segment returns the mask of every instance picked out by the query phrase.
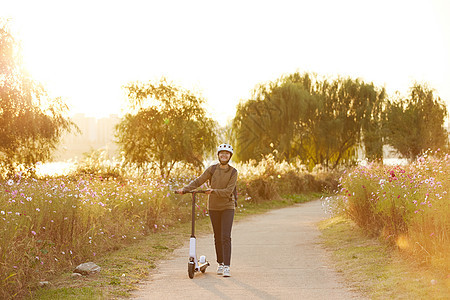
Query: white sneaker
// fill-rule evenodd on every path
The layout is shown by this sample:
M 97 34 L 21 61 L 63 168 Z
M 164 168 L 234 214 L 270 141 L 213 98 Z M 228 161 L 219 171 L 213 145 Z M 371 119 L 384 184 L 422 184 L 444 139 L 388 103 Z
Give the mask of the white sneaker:
M 223 269 L 223 276 L 225 277 L 229 277 L 231 276 L 230 271 L 230 266 L 224 266 Z
M 224 266 L 223 264 L 219 264 L 217 270 L 217 275 L 224 275 Z

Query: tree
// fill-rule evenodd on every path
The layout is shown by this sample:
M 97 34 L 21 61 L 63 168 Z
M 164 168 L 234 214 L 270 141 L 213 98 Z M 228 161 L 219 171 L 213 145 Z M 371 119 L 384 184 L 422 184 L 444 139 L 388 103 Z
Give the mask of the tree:
M 373 160 L 381 161 L 383 158 L 383 150 L 384 140 L 383 123 L 385 115 L 384 112 L 387 100 L 386 96 L 386 92 L 383 87 L 380 91 L 372 84 L 366 84 L 361 96 L 366 99 L 365 104 L 365 113 L 363 117 L 361 130 L 362 132 L 362 139 L 361 141 L 364 146 L 366 158 L 370 161 L 375 161 Z
M 348 163 L 352 163 L 356 157 L 356 149 L 359 144 L 365 144 L 366 155 L 370 160 L 382 158 L 382 132 L 379 123 L 382 116 L 382 111 L 385 94 L 384 89 L 378 90 L 372 83 L 368 84 L 358 79 L 342 78 L 338 78 L 330 82 L 324 81 L 318 85 L 314 93 L 320 97 L 322 103 L 317 112 L 319 121 L 316 126 L 318 131 L 314 134 L 317 146 L 315 147 L 321 151 L 315 156 L 322 157 L 321 163 L 328 167 L 331 162 L 333 169 L 344 160 Z
M 253 159 L 259 160 L 266 155 L 272 153 L 275 149 L 279 160 L 284 160 L 288 161 L 297 156 L 299 134 L 297 130 L 300 114 L 306 111 L 304 106 L 310 101 L 310 96 L 307 90 L 299 84 L 290 81 L 282 77 L 276 81 L 265 84 L 261 84 L 254 89 L 252 97 L 253 99 L 242 102 L 238 105 L 236 115 L 232 122 L 233 141 L 237 145 L 236 150 L 235 159 L 242 161 Z M 305 74 L 305 81 L 310 81 L 308 74 Z
M 235 146 L 235 153 L 232 158 L 237 161 L 247 161 L 251 159 L 260 160 L 263 156 L 272 152 L 273 142 L 276 137 L 272 136 L 270 118 L 271 120 L 270 110 L 267 106 L 265 101 L 259 100 L 248 100 L 247 102 L 238 104 L 236 114 L 232 124 L 232 129 L 233 143 Z
M 7 21 L 0 19 L 0 160 L 0 167 L 4 176 L 12 173 L 22 167 L 28 168 L 33 166 L 40 161 L 45 161 L 51 158 L 52 151 L 55 150 L 64 132 L 68 132 L 77 127 L 65 116 L 68 109 L 62 98 L 50 99 L 42 85 L 34 81 L 24 69 L 21 63 L 20 45 L 14 38 L 9 30 Z
M 429 149 L 445 148 L 448 141 L 448 135 L 443 125 L 447 110 L 443 101 L 434 95 L 434 91 L 425 85 L 416 83 L 410 88 L 409 98 L 400 98 L 389 101 L 386 111 L 386 120 L 384 126 L 387 138 L 387 143 L 394 147 L 401 155 L 413 161 L 419 155 Z
M 233 122 L 234 138 L 238 145 L 237 158 L 241 160 L 257 159 L 277 149 L 279 160 L 289 161 L 293 158 L 298 157 L 311 168 L 320 163 L 328 168 L 335 168 L 343 162 L 350 163 L 355 159 L 355 150 L 361 139 L 361 130 L 365 133 L 367 147 L 375 148 L 374 141 L 381 141 L 380 131 L 377 131 L 375 116 L 380 116 L 379 112 L 384 96 L 384 91 L 377 91 L 373 85 L 356 80 L 339 78 L 332 81 L 318 79 L 316 75 L 294 73 L 267 84 L 258 86 L 254 91 L 253 99 L 239 105 L 236 116 Z M 381 148 L 377 147 L 375 153 L 380 154 Z M 368 137 L 372 138 L 370 146 Z
M 214 151 L 217 145 L 216 130 L 217 125 L 215 121 L 207 117 L 205 110 L 202 106 L 205 100 L 194 95 L 189 91 L 175 85 L 163 78 L 158 82 L 136 82 L 126 85 L 131 110 L 116 127 L 117 142 L 124 153 L 127 163 L 135 163 L 139 168 L 150 162 L 158 166 L 161 176 L 168 178 L 171 171 L 177 162 L 184 162 L 199 168 L 203 166 L 203 162 L 206 153 Z

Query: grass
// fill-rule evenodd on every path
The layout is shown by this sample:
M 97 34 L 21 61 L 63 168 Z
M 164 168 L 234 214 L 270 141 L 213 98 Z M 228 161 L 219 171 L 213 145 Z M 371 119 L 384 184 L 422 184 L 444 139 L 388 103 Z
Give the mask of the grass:
M 176 226 L 165 231 L 154 233 L 134 243 L 117 250 L 109 253 L 102 257 L 96 262 L 102 269 L 100 273 L 75 279 L 70 278 L 70 273 L 67 273 L 60 277 L 54 279 L 53 285 L 49 288 L 40 289 L 36 293 L 32 295 L 31 299 L 67 299 L 58 297 L 62 290 L 70 289 L 73 293 L 79 293 L 81 298 L 86 289 L 92 289 L 96 292 L 90 299 L 114 299 L 118 298 L 129 297 L 134 289 L 136 284 L 146 279 L 149 275 L 152 269 L 156 267 L 158 261 L 169 258 L 174 249 L 181 246 L 189 235 L 190 223 L 185 223 Z M 206 232 L 210 229 L 207 217 L 196 221 L 196 229 L 199 234 Z
M 366 166 L 358 166 L 345 173 L 341 178 L 340 183 L 341 187 L 339 197 L 335 197 L 335 210 L 344 213 L 369 234 L 388 240 L 392 245 L 396 245 L 411 257 L 433 268 L 438 269 L 445 275 L 450 274 L 450 239 L 448 233 L 450 226 L 450 198 L 448 192 L 450 188 L 450 155 L 429 151 L 408 166 L 389 166 L 373 163 Z
M 18 176 L 5 182 L 0 182 L 0 298 L 19 298 L 28 293 L 28 289 L 40 282 L 86 261 L 96 261 L 105 254 L 123 245 L 128 245 L 152 233 L 187 220 L 188 203 L 183 203 L 169 193 L 170 187 L 168 183 L 154 180 L 143 180 L 137 184 L 132 180 L 107 180 L 100 177 L 82 176 L 72 179 L 63 177 L 38 180 L 33 178 L 23 178 Z
M 52 286 L 37 290 L 30 297 L 30 299 L 114 299 L 130 297 L 139 282 L 146 280 L 159 261 L 170 257 L 173 251 L 187 241 L 190 234 L 191 222 L 185 222 L 160 232 L 156 232 L 118 250 L 111 252 L 95 261 L 102 269 L 100 273 L 72 280 L 70 271 L 51 280 Z M 235 221 L 243 220 L 247 216 L 264 213 L 272 209 L 286 207 L 295 203 L 300 203 L 319 198 L 319 194 L 311 194 L 307 195 L 292 195 L 286 196 L 281 200 L 267 201 L 259 203 L 242 203 L 237 210 Z M 196 234 L 200 235 L 213 232 L 208 217 L 196 220 Z
M 351 221 L 340 217 L 336 217 L 321 222 L 319 226 L 322 232 L 323 244 L 332 254 L 336 270 L 341 273 L 352 288 L 366 295 L 372 299 L 447 299 L 450 295 L 449 287 L 450 279 L 417 264 L 388 245 L 381 242 L 375 238 L 370 238 Z M 95 262 L 102 267 L 102 271 L 98 274 L 72 280 L 70 271 L 51 279 L 51 286 L 36 290 L 29 298 L 36 299 L 117 299 L 130 297 L 139 282 L 146 280 L 159 261 L 168 258 L 172 255 L 173 250 L 185 243 L 190 233 L 190 222 L 183 222 L 165 230 L 157 232 L 98 258 Z M 286 195 L 281 200 L 267 201 L 259 203 L 240 203 L 236 216 L 236 221 L 243 220 L 247 216 L 266 212 L 270 210 L 308 201 L 317 198 L 319 194 L 307 195 Z M 199 218 L 196 224 L 196 229 L 198 236 L 212 231 L 208 218 Z
M 169 181 L 148 177 L 134 180 L 127 177 L 108 177 L 101 175 L 75 175 L 37 180 L 22 178 L 20 174 L 0 184 L 0 298 L 21 298 L 27 295 L 34 299 L 75 298 L 107 299 L 128 297 L 136 284 L 147 277 L 159 260 L 169 257 L 174 249 L 186 242 L 190 229 L 190 196 L 179 197 L 171 192 L 189 181 L 195 175 L 182 172 Z M 345 209 L 352 216 L 362 216 L 353 220 L 367 231 L 367 220 L 378 226 L 379 238 L 401 248 L 404 254 L 411 248 L 414 257 L 423 257 L 403 268 L 390 266 L 409 257 L 393 255 L 392 248 L 364 240 L 362 235 L 350 240 L 336 240 L 337 251 L 342 251 L 344 265 L 339 268 L 343 271 L 365 265 L 369 274 L 377 274 L 375 278 L 359 275 L 347 277 L 361 290 L 376 296 L 379 290 L 388 289 L 394 296 L 404 285 L 400 279 L 406 278 L 408 269 L 419 270 L 416 265 L 423 264 L 417 274 L 428 274 L 422 279 L 411 279 L 415 283 L 426 282 L 417 286 L 417 295 L 432 282 L 432 292 L 440 289 L 442 282 L 448 282 L 446 268 L 438 275 L 424 268 L 428 266 L 448 266 L 448 240 L 448 164 L 450 157 L 438 160 L 424 158 L 407 170 L 402 168 L 387 169 L 365 168 L 348 173 L 341 182 L 341 197 L 326 197 L 330 199 L 340 199 L 340 204 L 324 201 L 326 210 Z M 306 191 L 335 190 L 338 183 L 330 174 L 300 174 L 295 166 L 275 163 L 274 159 L 267 159 L 257 165 L 240 166 L 240 198 L 236 216 L 237 221 L 251 215 L 317 198 L 318 194 L 295 195 L 280 197 L 280 193 L 300 194 Z M 77 279 L 71 278 L 71 271 L 77 264 L 93 260 L 103 268 L 101 274 Z M 197 202 L 197 234 L 211 232 L 205 206 L 206 198 L 199 195 Z M 348 249 L 338 248 L 352 242 L 358 243 L 350 257 L 346 257 Z M 33 288 L 40 280 L 51 281 L 51 286 L 40 289 Z M 367 201 L 377 203 L 374 216 Z M 357 282 L 371 282 L 373 289 Z M 339 227 L 347 222 L 329 222 Z M 381 268 L 387 257 L 392 260 Z M 410 235 L 404 236 L 406 224 Z M 381 257 L 373 257 L 373 253 L 382 253 Z M 348 235 L 353 238 L 354 230 Z M 414 289 L 407 285 L 406 290 Z
M 368 237 L 353 222 L 341 217 L 336 217 L 323 221 L 318 225 L 322 233 L 323 244 L 332 254 L 336 270 L 342 274 L 350 287 L 374 299 L 449 299 L 449 279 L 436 274 L 423 266 L 419 266 L 377 239 Z M 96 262 L 102 267 L 102 271 L 96 275 L 75 279 L 70 278 L 70 272 L 53 279 L 50 287 L 39 289 L 32 295 L 31 299 L 117 299 L 130 297 L 139 282 L 146 280 L 159 261 L 168 258 L 172 255 L 173 250 L 185 243 L 190 233 L 190 222 L 184 222 L 161 232 L 156 232 L 129 245 L 103 256 Z M 319 194 L 307 195 L 285 195 L 281 201 L 268 201 L 257 204 L 253 203 L 246 203 L 240 206 L 237 212 L 235 221 L 242 220 L 251 215 L 263 213 L 269 210 L 286 207 L 295 203 L 301 203 L 317 198 Z M 212 233 L 209 218 L 200 218 L 196 224 L 197 235 Z
M 48 293 L 44 293 L 38 298 L 43 300 L 66 299 L 78 299 L 82 300 L 87 299 L 85 300 L 94 299 L 101 299 L 102 297 L 101 292 L 97 291 L 93 288 L 89 287 L 83 287 L 79 288 L 61 288 Z
M 185 185 L 198 175 L 198 170 L 181 167 L 176 169 L 170 178 L 163 178 L 149 170 L 130 172 L 132 168 L 115 166 L 112 170 L 104 159 L 91 159 L 82 169 L 57 177 L 48 176 L 34 177 L 20 172 L 10 178 L 0 181 L 0 299 L 21 298 L 29 294 L 42 281 L 47 281 L 81 263 L 91 261 L 97 262 L 110 252 L 162 231 L 190 221 L 190 197 L 180 197 L 172 192 Z M 245 215 L 257 210 L 275 208 L 302 200 L 297 198 L 281 200 L 280 192 L 293 194 L 298 193 L 315 192 L 337 185 L 337 174 L 304 173 L 297 164 L 276 163 L 273 156 L 258 163 L 239 165 L 240 177 L 238 188 L 240 192 L 238 214 Z M 206 206 L 206 197 L 198 194 L 196 211 L 198 220 L 207 216 Z M 268 203 L 266 199 L 276 199 L 280 202 Z M 117 284 L 119 278 L 113 278 L 110 282 Z
M 420 266 L 414 261 L 376 238 L 369 237 L 351 221 L 341 217 L 336 217 L 320 222 L 319 227 L 322 233 L 322 243 L 331 253 L 337 271 L 343 274 L 352 289 L 356 290 L 366 295 L 371 299 L 450 299 L 450 278 L 444 276 L 440 273 L 429 269 L 425 266 Z

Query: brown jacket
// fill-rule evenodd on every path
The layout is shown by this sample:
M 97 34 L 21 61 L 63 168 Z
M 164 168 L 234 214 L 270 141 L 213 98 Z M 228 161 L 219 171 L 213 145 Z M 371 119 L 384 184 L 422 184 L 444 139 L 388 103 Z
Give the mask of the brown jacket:
M 208 198 L 208 210 L 216 210 L 235 209 L 234 201 L 232 198 L 232 194 L 237 181 L 238 174 L 235 171 L 232 177 L 232 171 L 234 168 L 230 165 L 225 169 L 220 168 L 220 165 L 217 165 L 214 173 L 211 178 L 211 170 L 212 166 L 208 167 L 202 174 L 191 182 L 185 187 L 182 189 L 185 191 L 191 191 L 197 188 L 203 184 L 208 180 L 211 179 L 211 186 L 212 192 Z

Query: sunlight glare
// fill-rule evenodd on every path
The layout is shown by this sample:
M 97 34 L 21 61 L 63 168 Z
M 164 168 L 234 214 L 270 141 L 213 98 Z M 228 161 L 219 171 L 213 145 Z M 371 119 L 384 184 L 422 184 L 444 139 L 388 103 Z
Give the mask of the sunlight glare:
M 429 83 L 449 105 L 450 101 L 450 63 L 449 20 L 445 17 L 449 7 L 442 1 L 400 1 L 381 0 L 370 4 L 354 0 L 339 2 L 327 0 L 309 1 L 232 1 L 226 6 L 208 1 L 120 2 L 79 0 L 76 5 L 58 1 L 27 1 L 27 10 L 15 2 L 7 3 L 23 40 L 24 60 L 33 77 L 44 83 L 52 97 L 60 96 L 66 100 L 72 113 L 84 113 L 91 116 L 105 117 L 112 113 L 120 115 L 125 107 L 126 99 L 122 86 L 132 81 L 158 79 L 164 76 L 187 89 L 196 89 L 206 98 L 208 110 L 222 125 L 233 116 L 240 100 L 249 98 L 251 90 L 259 83 L 275 80 L 284 74 L 296 72 L 313 72 L 326 76 L 348 76 L 361 79 L 387 89 L 389 94 L 397 90 L 404 94 L 414 81 Z
M 75 171 L 76 167 L 75 163 L 68 161 L 64 161 L 66 162 L 50 162 L 42 164 L 38 164 L 36 167 L 36 173 L 39 177 L 58 176 L 63 176 Z
M 401 235 L 397 238 L 396 242 L 396 246 L 397 245 L 399 249 L 404 250 L 410 247 L 409 242 L 407 236 L 403 235 Z

